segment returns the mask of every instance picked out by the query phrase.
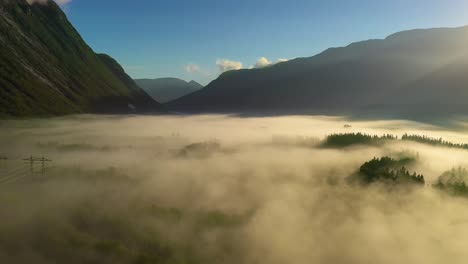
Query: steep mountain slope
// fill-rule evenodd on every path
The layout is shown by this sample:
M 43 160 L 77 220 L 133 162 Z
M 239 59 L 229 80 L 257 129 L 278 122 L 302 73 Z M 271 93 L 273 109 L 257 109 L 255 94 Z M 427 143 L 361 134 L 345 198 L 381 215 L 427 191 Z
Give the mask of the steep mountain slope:
M 430 74 L 468 54 L 468 27 L 404 31 L 380 40 L 372 40 L 355 43 L 343 48 L 332 48 L 311 58 L 300 58 L 261 69 L 243 70 L 227 72 L 201 90 L 169 103 L 168 107 L 178 111 L 225 111 L 234 112 L 257 111 L 294 112 L 346 112 L 364 109 L 370 105 L 384 104 L 389 100 L 399 100 L 399 98 L 388 98 L 402 88 Z
M 196 91 L 204 87 L 195 81 L 186 82 L 186 81 L 175 78 L 160 78 L 158 79 L 135 79 L 136 83 L 142 88 L 158 102 L 165 103 Z
M 96 108 L 98 112 L 109 112 L 109 110 L 114 113 L 124 112 L 122 113 L 128 112 L 128 108 L 124 108 L 120 107 L 130 104 L 132 105 L 130 110 L 135 110 L 138 112 L 145 112 L 143 113 L 151 112 L 160 111 L 164 110 L 162 106 L 150 96 L 141 88 L 137 84 L 129 75 L 127 75 L 122 67 L 118 62 L 108 55 L 104 54 L 98 54 L 98 56 L 101 60 L 110 70 L 131 92 L 131 97 L 138 99 L 133 101 L 128 99 L 127 97 L 118 96 L 108 97 L 103 97 L 103 103 L 97 104 L 97 108 Z
M 391 97 L 396 98 L 400 98 L 398 101 L 388 104 L 403 111 L 414 113 L 419 115 L 434 116 L 441 114 L 461 114 L 465 115 L 468 114 L 468 56 L 463 56 L 455 61 L 435 71 L 428 74 L 422 78 L 410 84 L 395 92 Z
M 162 106 L 154 101 L 138 87 L 134 84 L 117 63 L 106 56 L 99 56 L 90 49 L 70 23 L 60 8 L 52 1 L 30 4 L 25 0 L 0 0 L 0 115 L 19 116 L 42 115 L 52 115 L 88 112 L 121 113 L 131 112 L 136 109 L 128 105 L 133 105 L 139 111 L 157 111 L 162 110 Z

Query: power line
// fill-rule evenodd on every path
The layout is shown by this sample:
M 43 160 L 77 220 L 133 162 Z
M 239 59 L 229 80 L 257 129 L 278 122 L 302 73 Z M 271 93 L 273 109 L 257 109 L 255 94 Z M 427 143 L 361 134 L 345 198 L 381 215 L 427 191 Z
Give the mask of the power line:
M 26 170 L 16 172 L 16 173 L 11 174 L 8 176 L 4 177 L 0 179 L 0 183 L 2 183 L 19 176 L 27 174 L 28 176 L 31 175 L 28 171 L 30 170 L 28 169 L 24 169 Z
M 33 176 L 38 173 L 44 176 L 47 168 L 51 168 L 47 164 L 53 161 L 44 157 L 35 157 L 31 155 L 29 158 L 21 159 L 23 161 L 29 162 L 25 164 L 24 163 L 14 168 L 12 168 L 5 172 L 0 172 L 0 175 L 4 174 L 0 179 L 0 186 L 6 185 L 12 183 L 19 181 L 27 177 Z M 40 163 L 40 172 L 36 168 L 36 163 Z M 12 159 L 4 158 L 0 156 L 0 160 L 8 160 L 13 161 Z
M 25 173 L 27 174 L 20 175 L 17 177 L 15 177 L 11 179 L 0 183 L 0 185 L 5 185 L 16 182 L 19 180 L 23 179 L 30 176 L 30 173 Z
M 41 162 L 41 173 L 43 177 L 45 175 L 46 163 L 52 162 L 53 161 L 44 157 L 44 156 L 40 158 L 34 157 L 32 155 L 28 158 L 22 160 L 24 161 L 28 161 L 30 165 L 31 174 L 35 175 L 34 170 L 34 163 L 37 162 Z
M 28 165 L 25 164 L 21 165 L 17 167 L 13 168 L 8 171 L 0 173 L 6 176 L 8 176 L 8 175 L 13 173 L 19 170 L 26 168 L 28 168 Z
M 7 173 L 4 173 L 0 179 L 3 178 L 10 177 L 10 176 L 18 173 L 21 172 L 28 170 L 30 169 L 27 167 L 21 167 L 19 168 L 18 168 Z
M 21 165 L 23 166 L 19 166 L 15 168 L 8 170 L 10 171 L 8 171 L 0 173 L 4 175 L 7 176 L 16 172 L 17 171 L 25 169 L 29 169 L 29 166 L 25 165 Z

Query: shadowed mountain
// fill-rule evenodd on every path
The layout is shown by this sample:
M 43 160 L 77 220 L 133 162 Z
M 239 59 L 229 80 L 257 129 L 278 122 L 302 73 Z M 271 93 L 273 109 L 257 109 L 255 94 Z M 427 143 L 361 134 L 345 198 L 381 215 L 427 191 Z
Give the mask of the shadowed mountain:
M 68 20 L 58 5 L 52 1 L 30 4 L 25 0 L 0 0 L 0 115 L 7 116 L 24 116 L 53 115 L 77 113 L 121 113 L 162 111 L 163 107 L 149 96 L 131 80 L 116 61 L 106 55 L 96 55 L 84 41 Z
M 442 115 L 468 115 L 468 56 L 465 55 L 453 62 L 445 66 L 430 73 L 416 81 L 411 83 L 399 90 L 388 98 L 402 98 L 396 103 L 388 103 L 389 106 L 396 107 L 403 111 L 410 113 L 416 116 L 425 116 L 429 118 Z
M 439 94 L 442 85 L 446 92 L 444 98 L 438 97 L 438 103 L 443 105 L 451 103 L 452 96 L 462 96 L 456 100 L 464 101 L 468 100 L 466 93 L 463 89 L 463 81 L 453 82 L 450 76 L 464 66 L 456 62 L 468 54 L 468 27 L 404 31 L 380 40 L 372 40 L 355 43 L 343 48 L 332 48 L 310 58 L 300 58 L 261 69 L 241 70 L 227 72 L 201 90 L 166 104 L 171 110 L 190 112 L 236 112 L 315 113 L 352 113 L 374 109 L 382 112 L 402 114 L 397 105 L 405 102 L 411 104 L 420 98 L 418 94 L 425 93 L 429 96 Z M 411 84 L 415 93 L 411 97 L 401 93 Z M 420 106 L 429 108 L 432 103 L 427 97 Z M 461 91 L 453 95 L 449 93 Z M 459 77 L 464 77 L 462 73 Z
M 199 90 L 204 87 L 202 85 L 194 81 L 187 82 L 176 78 L 160 78 L 158 79 L 135 79 L 136 83 L 142 88 L 158 102 L 165 103 L 176 99 Z

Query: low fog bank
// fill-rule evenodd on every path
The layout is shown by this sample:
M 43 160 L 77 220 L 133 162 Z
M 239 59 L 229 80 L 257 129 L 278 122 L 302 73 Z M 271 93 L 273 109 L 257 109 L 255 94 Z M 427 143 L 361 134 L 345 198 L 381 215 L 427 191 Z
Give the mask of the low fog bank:
M 450 131 L 431 125 L 406 121 L 352 121 L 339 117 L 298 117 L 244 118 L 214 115 L 182 117 L 131 117 L 79 116 L 41 120 L 3 121 L 0 125 L 0 155 L 10 159 L 0 161 L 0 173 L 13 170 L 31 155 L 53 159 L 44 175 L 38 174 L 9 184 L 0 181 L 0 200 L 3 204 L 0 213 L 0 263 L 279 263 L 465 263 L 468 258 L 468 199 L 451 195 L 432 186 L 445 171 L 458 167 L 468 168 L 468 150 L 440 147 L 412 142 L 392 141 L 376 146 L 355 146 L 344 148 L 324 148 L 319 145 L 328 134 L 360 132 L 380 135 L 388 133 L 399 136 L 407 133 L 445 139 L 455 143 L 468 143 L 468 135 L 462 131 Z M 416 160 L 408 169 L 425 175 L 425 186 L 389 189 L 382 184 L 352 185 L 347 182 L 348 177 L 357 172 L 362 164 L 376 157 L 397 157 L 408 154 Z

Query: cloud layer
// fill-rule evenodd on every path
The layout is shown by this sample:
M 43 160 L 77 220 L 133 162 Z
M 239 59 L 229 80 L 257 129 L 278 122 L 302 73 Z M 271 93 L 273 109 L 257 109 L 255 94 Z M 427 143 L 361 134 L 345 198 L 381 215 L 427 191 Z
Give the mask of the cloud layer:
M 272 62 L 267 59 L 268 58 L 262 57 L 260 58 L 259 58 L 254 66 L 254 68 L 262 68 L 268 66 L 272 64 Z
M 190 73 L 196 73 L 200 72 L 201 69 L 199 65 L 195 64 L 188 64 L 184 66 L 184 68 L 185 72 Z
M 245 69 L 244 65 L 241 61 L 237 61 L 226 59 L 217 59 L 215 63 L 218 73 L 223 73 L 227 71 Z M 210 71 L 203 70 L 198 64 L 190 63 L 185 65 L 184 66 L 184 72 L 191 74 L 200 74 L 204 76 L 216 76 L 217 74 Z M 248 67 L 248 69 L 257 69 L 275 65 L 275 64 L 288 61 L 288 59 L 278 59 L 275 61 L 271 61 L 265 57 L 260 57 L 254 65 Z
M 7 155 L 13 161 L 1 161 L 1 172 L 21 166 L 28 172 L 30 165 L 20 160 L 33 153 L 53 159 L 53 167 L 47 169 L 45 176 L 38 175 L 10 185 L 1 182 L 0 200 L 5 203 L 0 212 L 0 263 L 107 263 L 120 264 L 143 263 L 213 263 L 239 264 L 260 263 L 270 264 L 291 263 L 299 264 L 340 263 L 356 264 L 367 263 L 391 264 L 395 263 L 464 264 L 468 258 L 468 203 L 466 199 L 449 196 L 432 188 L 431 184 L 445 169 L 468 165 L 468 151 L 401 142 L 389 142 L 380 146 L 331 149 L 317 147 L 317 142 L 329 133 L 354 132 L 402 134 L 408 132 L 443 138 L 456 142 L 468 142 L 467 131 L 454 132 L 418 123 L 399 121 L 358 122 L 337 117 L 302 117 L 254 118 L 219 116 L 175 116 L 113 117 L 85 115 L 51 119 L 3 121 L 0 133 L 1 156 Z M 346 183 L 346 177 L 356 171 L 362 163 L 374 157 L 397 154 L 403 151 L 417 152 L 418 162 L 410 169 L 424 174 L 428 186 L 415 189 L 389 190 L 384 186 L 352 187 Z M 344 128 L 343 124 L 350 124 L 353 128 Z
M 28 3 L 31 4 L 37 3 L 42 4 L 48 4 L 46 3 L 50 0 L 27 0 Z M 71 2 L 73 0 L 52 0 L 55 1 L 58 5 L 63 6 Z
M 278 63 L 285 62 L 289 60 L 287 59 L 281 59 L 281 58 L 274 62 L 271 61 L 265 57 L 262 57 L 258 59 L 254 66 L 250 67 L 253 68 L 262 68 L 274 65 Z
M 62 5 L 64 5 L 69 3 L 73 0 L 54 0 L 57 4 Z
M 221 73 L 232 70 L 238 70 L 243 68 L 243 64 L 241 62 L 237 61 L 233 61 L 226 59 L 219 59 L 216 61 L 216 65 L 218 69 Z

